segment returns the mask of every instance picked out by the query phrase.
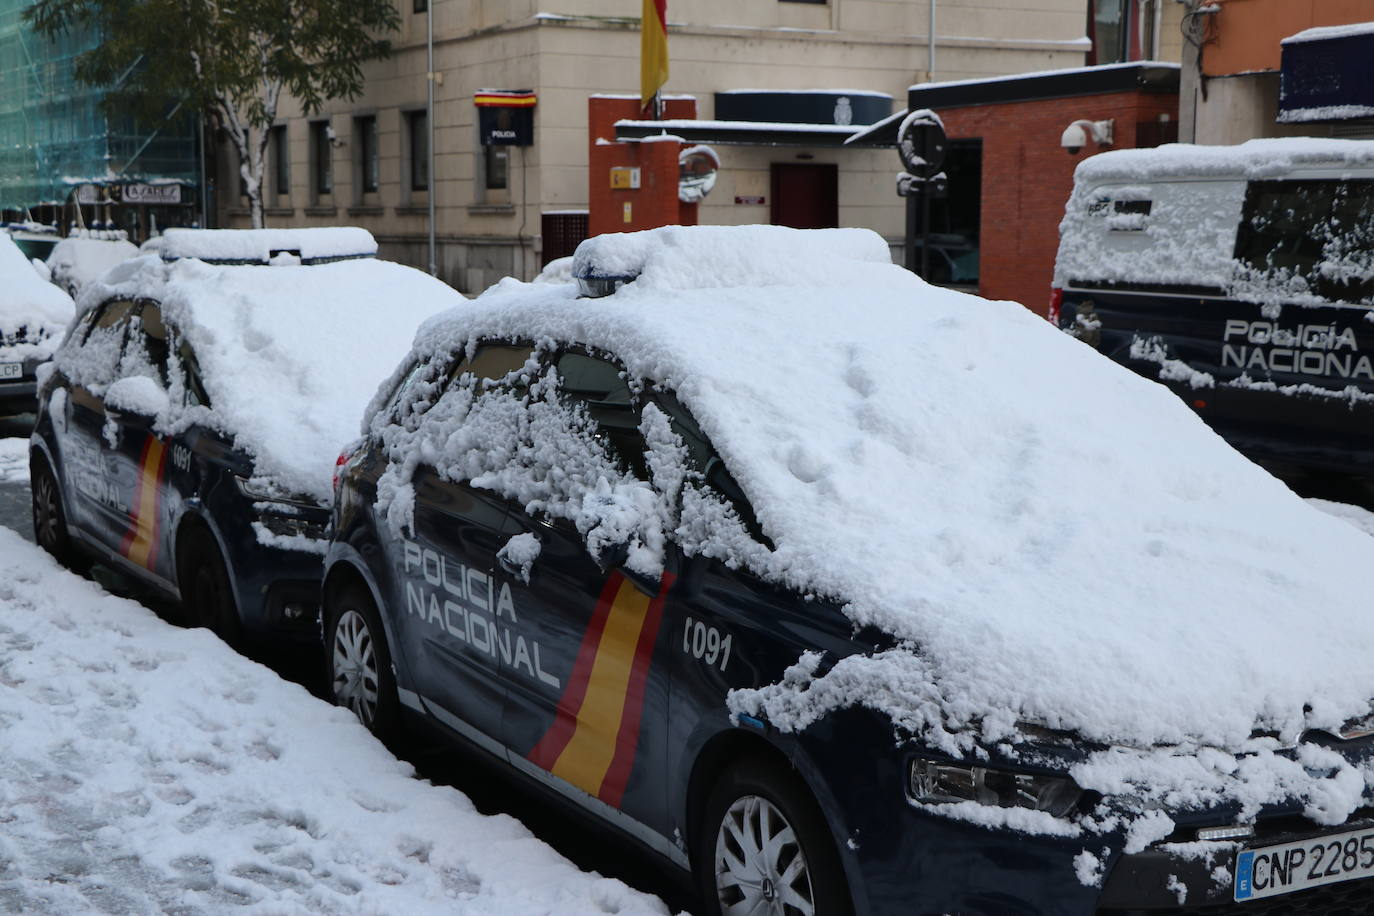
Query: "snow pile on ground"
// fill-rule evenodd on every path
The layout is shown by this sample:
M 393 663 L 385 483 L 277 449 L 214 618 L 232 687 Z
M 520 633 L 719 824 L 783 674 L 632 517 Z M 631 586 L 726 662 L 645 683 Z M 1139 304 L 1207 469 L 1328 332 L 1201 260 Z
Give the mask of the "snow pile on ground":
M 87 237 L 70 237 L 59 241 L 45 261 L 52 273 L 53 282 L 75 296 L 91 282 L 97 279 L 113 266 L 139 254 L 139 249 L 127 240 L 111 240 Z
M 603 299 L 576 299 L 574 288 L 503 281 L 475 301 L 421 327 L 417 356 L 459 352 L 477 337 L 583 342 L 621 355 L 632 377 L 676 390 L 748 495 L 776 550 L 739 538 L 742 528 L 703 499 L 688 499 L 676 534 L 693 549 L 724 557 L 807 593 L 839 600 L 856 624 L 874 624 L 899 638 L 901 649 L 837 668 L 845 689 L 816 688 L 806 676 L 754 700 L 801 724 L 838 705 L 867 702 L 935 742 L 997 741 L 1014 734 L 1019 719 L 1077 731 L 1089 739 L 1139 746 L 1188 743 L 1248 752 L 1257 726 L 1293 739 L 1307 727 L 1334 728 L 1369 711 L 1374 685 L 1367 657 L 1374 633 L 1366 589 L 1349 572 L 1374 562 L 1374 541 L 1316 510 L 1227 446 L 1168 391 L 1125 370 L 1019 307 L 931 287 L 878 257 L 888 249 L 878 236 L 851 229 L 832 247 L 807 234 L 769 227 L 671 227 L 642 234 L 605 265 L 602 276 L 643 268 L 639 278 Z M 426 460 L 462 462 L 483 446 L 459 438 Z M 1319 612 L 1323 626 L 1294 626 Z
M 7 235 L 0 233 L 0 280 L 3 284 L 0 302 L 0 360 L 20 360 L 32 357 L 46 358 L 57 345 L 74 312 L 72 300 L 65 292 L 39 276 L 34 266 Z M 14 341 L 22 328 L 24 332 L 22 341 Z
M 390 262 L 364 258 L 310 266 L 212 266 L 196 260 L 165 261 L 149 254 L 122 264 L 83 293 L 79 304 L 84 311 L 116 293 L 161 301 L 165 319 L 193 347 L 212 407 L 182 407 L 179 372 L 172 372 L 171 406 L 157 421 L 159 431 L 172 431 L 196 421 L 232 434 L 237 445 L 255 457 L 255 477 L 286 493 L 302 494 L 328 503 L 334 462 L 342 447 L 356 437 L 357 419 L 378 385 L 405 352 L 419 322 L 464 300 L 458 292 L 422 272 Z M 113 365 L 98 365 L 101 354 L 88 344 L 80 354 L 64 347 L 56 356 L 57 367 L 102 391 Z
M 40 914 L 185 912 L 210 913 L 245 907 L 276 914 L 386 913 L 577 914 L 665 914 L 663 904 L 616 881 L 581 872 L 508 816 L 481 816 L 460 792 L 419 782 L 346 711 L 329 706 L 228 649 L 205 630 L 181 630 L 165 624 L 140 605 L 114 597 L 56 567 L 46 555 L 8 530 L 0 530 L 0 765 L 6 776 L 0 783 L 0 910 Z
M 0 438 L 0 483 L 28 482 L 29 477 L 29 469 L 28 440 L 24 438 Z

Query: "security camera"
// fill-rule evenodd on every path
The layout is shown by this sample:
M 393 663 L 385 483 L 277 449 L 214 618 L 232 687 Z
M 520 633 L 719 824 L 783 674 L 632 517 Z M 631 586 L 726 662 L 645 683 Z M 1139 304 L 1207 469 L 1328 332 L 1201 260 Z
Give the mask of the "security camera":
M 1079 123 L 1075 122 L 1067 127 L 1061 135 L 1061 145 L 1072 155 L 1076 155 L 1087 144 L 1087 137 L 1086 133 Z
M 1087 144 L 1090 139 L 1103 146 L 1112 144 L 1113 120 L 1092 121 L 1084 119 L 1074 121 L 1062 132 L 1060 144 L 1071 155 L 1077 155 Z

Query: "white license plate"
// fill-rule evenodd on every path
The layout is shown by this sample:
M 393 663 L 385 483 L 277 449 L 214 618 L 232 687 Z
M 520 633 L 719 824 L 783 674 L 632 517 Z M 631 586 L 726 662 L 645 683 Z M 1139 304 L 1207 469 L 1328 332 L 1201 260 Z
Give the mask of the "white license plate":
M 1362 830 L 1311 838 L 1302 841 L 1241 851 L 1237 858 L 1234 898 L 1238 902 L 1275 896 L 1333 883 L 1374 876 L 1374 827 Z
M 22 377 L 23 363 L 0 363 L 0 380 L 18 379 Z

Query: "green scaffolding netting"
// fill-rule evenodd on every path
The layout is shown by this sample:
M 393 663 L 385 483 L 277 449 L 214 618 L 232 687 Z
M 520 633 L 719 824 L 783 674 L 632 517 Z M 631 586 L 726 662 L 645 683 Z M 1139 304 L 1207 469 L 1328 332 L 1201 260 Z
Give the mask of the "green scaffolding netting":
M 99 35 L 90 30 L 66 34 L 53 42 L 38 35 L 22 21 L 22 13 L 33 0 L 0 0 L 0 209 L 17 209 L 66 201 L 73 187 L 85 183 L 108 184 L 132 181 L 173 180 L 194 184 L 197 179 L 194 117 L 186 113 L 156 128 L 137 127 L 130 119 L 108 116 L 101 104 L 107 90 L 78 83 L 74 75 L 76 57 L 99 42 Z

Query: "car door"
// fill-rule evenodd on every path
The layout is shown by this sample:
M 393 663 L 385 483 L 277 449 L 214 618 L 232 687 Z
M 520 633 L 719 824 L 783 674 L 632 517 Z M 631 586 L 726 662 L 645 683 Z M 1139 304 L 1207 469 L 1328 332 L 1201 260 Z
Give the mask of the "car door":
M 499 747 L 505 691 L 498 669 L 502 659 L 512 659 L 510 595 L 502 596 L 495 574 L 496 552 L 509 536 L 505 500 L 490 490 L 476 487 L 456 473 L 440 473 L 432 459 L 420 461 L 413 475 L 413 520 L 391 552 L 398 591 L 393 619 L 398 626 L 400 647 L 418 691 L 447 724 L 492 749 Z M 461 358 L 451 371 L 448 386 L 433 410 L 444 410 L 443 398 L 465 398 L 464 386 L 480 388 L 491 403 L 510 400 L 507 410 L 518 409 L 519 394 L 501 381 L 530 358 L 532 347 L 493 344 L 477 347 L 471 358 Z
M 70 385 L 60 418 L 54 416 L 62 474 L 72 525 L 108 548 L 117 549 L 127 528 L 126 491 L 131 490 L 133 480 L 124 480 L 106 439 L 112 434 L 103 399 L 105 388 L 115 380 L 132 316 L 136 313 L 137 304 L 129 299 L 114 299 L 99 306 L 81 342 L 65 362 Z
M 552 776 L 554 785 L 586 805 L 588 796 L 666 834 L 662 782 L 668 682 L 658 661 L 666 647 L 666 633 L 661 626 L 673 576 L 668 572 L 648 577 L 628 570 L 621 545 L 603 541 L 602 557 L 594 557 L 574 519 L 512 505 L 521 540 L 502 551 L 499 579 L 511 592 L 519 630 L 529 654 L 505 671 L 509 688 L 504 734 L 513 762 L 535 775 Z M 635 396 L 617 364 L 601 356 L 568 350 L 555 360 L 563 422 L 543 424 L 543 435 L 567 437 L 569 442 L 587 434 L 610 465 L 600 477 L 578 454 L 562 463 L 563 470 L 573 468 L 565 497 L 583 505 L 607 498 L 600 483 L 619 477 L 621 487 L 649 487 Z M 540 429 L 531 429 L 533 457 L 554 447 L 539 441 Z
M 169 544 L 172 519 L 179 510 L 179 496 L 169 484 L 173 443 L 154 429 L 157 408 L 116 406 L 106 392 L 107 435 L 101 439 L 118 471 L 124 513 L 122 534 L 118 543 L 118 553 L 134 565 L 159 578 L 172 581 L 174 556 Z M 166 407 L 169 342 L 159 303 L 143 300 L 132 317 L 119 371 L 119 382 L 134 378 L 149 380 L 164 396 L 160 407 Z

